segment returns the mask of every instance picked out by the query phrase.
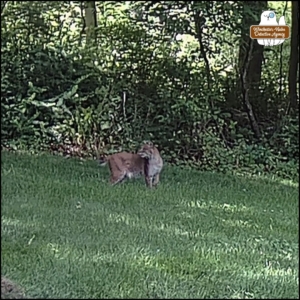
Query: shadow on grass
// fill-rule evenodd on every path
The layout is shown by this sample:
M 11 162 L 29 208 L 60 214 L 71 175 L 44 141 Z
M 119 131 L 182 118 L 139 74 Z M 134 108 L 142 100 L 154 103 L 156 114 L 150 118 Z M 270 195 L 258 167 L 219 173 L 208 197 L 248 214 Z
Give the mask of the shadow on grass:
M 13 273 L 18 282 L 27 288 L 31 295 L 42 297 L 105 298 L 147 297 L 160 298 L 231 298 L 296 297 L 298 266 L 298 213 L 295 208 L 298 204 L 298 190 L 294 187 L 236 177 L 167 168 L 163 172 L 161 185 L 155 190 L 146 189 L 142 180 L 130 181 L 114 188 L 107 185 L 108 171 L 97 167 L 93 162 L 80 163 L 76 160 L 67 160 L 55 157 L 27 157 L 7 155 L 2 163 L 2 263 L 5 274 Z

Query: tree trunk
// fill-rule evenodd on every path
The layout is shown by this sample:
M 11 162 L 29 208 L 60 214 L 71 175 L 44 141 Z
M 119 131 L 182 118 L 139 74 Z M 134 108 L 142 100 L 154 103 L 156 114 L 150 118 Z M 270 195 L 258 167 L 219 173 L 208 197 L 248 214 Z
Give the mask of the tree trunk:
M 246 55 L 243 71 L 240 73 L 241 81 L 241 90 L 242 90 L 241 94 L 244 106 L 246 110 L 249 120 L 252 129 L 254 133 L 256 138 L 259 139 L 261 138 L 261 135 L 259 127 L 250 100 L 250 94 L 251 88 L 250 83 L 249 81 L 251 77 L 248 75 L 250 71 L 251 56 L 252 58 L 253 56 L 253 52 L 254 46 L 257 42 L 251 39 L 249 47 L 249 51 Z
M 292 1 L 292 25 L 291 42 L 291 46 L 289 66 L 289 93 L 290 107 L 293 112 L 297 111 L 298 103 L 297 82 L 298 84 L 297 75 L 299 67 L 299 48 L 298 50 L 299 44 L 299 5 L 298 1 Z M 298 91 L 299 93 L 299 86 Z
M 262 101 L 259 88 L 260 84 L 262 67 L 263 57 L 263 46 L 260 45 L 254 40 L 252 55 L 250 58 L 249 64 L 249 68 L 247 71 L 247 82 L 249 86 L 248 94 L 253 106 L 253 109 L 263 114 L 267 114 L 267 103 Z M 244 9 L 244 15 L 241 34 L 241 39 L 239 53 L 239 74 L 243 73 L 245 68 L 246 58 L 250 48 L 251 40 L 249 36 L 250 26 L 253 25 L 258 25 L 260 21 L 260 16 L 263 10 L 267 9 L 267 1 L 243 1 Z M 238 101 L 241 94 L 241 85 L 240 80 L 237 85 L 236 102 L 234 106 L 239 106 L 240 101 Z M 258 17 L 253 17 L 253 15 Z
M 85 1 L 85 21 L 86 37 L 87 45 L 89 45 L 96 42 L 96 38 L 95 29 L 97 26 L 97 17 L 95 1 Z
M 195 25 L 196 37 L 199 43 L 199 50 L 204 60 L 206 72 L 207 84 L 207 88 L 210 92 L 211 90 L 211 74 L 209 61 L 208 59 L 203 41 L 203 31 L 205 23 L 205 18 L 201 15 L 201 11 L 199 7 L 193 3 L 193 7 L 194 19 Z M 211 110 L 215 109 L 214 108 L 214 103 L 212 98 L 209 94 L 208 97 L 208 103 L 210 107 Z M 207 6 L 210 4 L 206 4 Z

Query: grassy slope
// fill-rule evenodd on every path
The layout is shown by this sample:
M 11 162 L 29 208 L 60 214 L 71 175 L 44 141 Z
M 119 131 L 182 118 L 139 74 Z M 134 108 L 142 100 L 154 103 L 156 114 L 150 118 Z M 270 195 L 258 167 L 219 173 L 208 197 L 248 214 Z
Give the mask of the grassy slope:
M 252 180 L 222 175 L 183 170 L 167 167 L 163 170 L 161 185 L 155 190 L 147 190 L 142 180 L 134 180 L 113 188 L 107 184 L 108 168 L 99 169 L 95 162 L 81 162 L 77 160 L 48 156 L 33 157 L 2 152 L 1 172 L 2 178 L 2 253 L 1 257 L 2 273 L 26 288 L 29 295 L 42 297 L 113 298 L 139 297 L 148 298 L 268 298 L 298 298 L 298 188 L 263 180 Z

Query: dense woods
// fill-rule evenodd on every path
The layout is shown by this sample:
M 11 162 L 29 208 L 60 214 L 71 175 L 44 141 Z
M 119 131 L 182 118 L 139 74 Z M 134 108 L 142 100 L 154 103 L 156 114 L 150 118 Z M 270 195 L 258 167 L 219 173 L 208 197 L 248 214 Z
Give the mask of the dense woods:
M 250 1 L 212 1 L 206 2 L 186 1 L 35 1 L 1 1 L 1 147 L 34 151 L 45 150 L 83 156 L 96 156 L 99 152 L 109 153 L 121 150 L 135 150 L 141 141 L 147 139 L 153 140 L 159 147 L 166 161 L 179 165 L 188 165 L 206 170 L 249 172 L 253 174 L 270 173 L 289 178 L 297 178 L 299 170 L 299 58 L 299 5 L 297 1 Z M 261 12 L 268 9 L 276 12 L 277 21 L 283 14 L 286 23 L 291 29 L 291 37 L 279 46 L 269 47 L 262 46 L 248 36 L 250 25 L 259 25 Z

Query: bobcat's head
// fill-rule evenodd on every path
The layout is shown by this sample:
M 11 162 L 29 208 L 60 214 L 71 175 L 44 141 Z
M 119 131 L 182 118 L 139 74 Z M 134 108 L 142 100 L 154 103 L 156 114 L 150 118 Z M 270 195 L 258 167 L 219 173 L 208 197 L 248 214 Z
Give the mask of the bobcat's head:
M 147 159 L 152 159 L 155 155 L 157 153 L 157 149 L 156 148 L 153 144 L 153 143 L 149 141 L 145 141 L 141 148 L 140 149 L 137 153 L 140 157 Z

